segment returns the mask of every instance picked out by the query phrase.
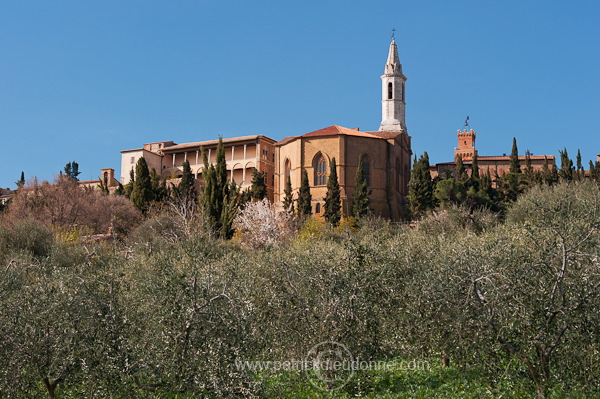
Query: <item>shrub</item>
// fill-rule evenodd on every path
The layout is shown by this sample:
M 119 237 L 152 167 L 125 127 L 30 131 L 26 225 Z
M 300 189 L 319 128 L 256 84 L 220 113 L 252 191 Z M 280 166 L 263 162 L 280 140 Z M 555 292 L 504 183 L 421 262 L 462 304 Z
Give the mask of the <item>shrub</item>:
M 121 196 L 107 196 L 98 191 L 83 188 L 75 181 L 64 176 L 59 176 L 53 185 L 46 182 L 39 184 L 34 180 L 30 186 L 23 188 L 17 192 L 6 215 L 6 220 L 13 223 L 28 218 L 34 218 L 50 228 L 58 228 L 59 230 L 70 229 L 74 227 L 87 227 L 94 233 L 107 233 L 110 226 L 116 234 L 126 234 L 140 221 L 140 216 L 131 203 Z
M 244 245 L 255 249 L 275 246 L 291 238 L 297 232 L 297 225 L 296 218 L 288 212 L 277 212 L 267 199 L 249 203 L 241 210 L 238 212 L 233 225 L 237 232 L 236 236 Z

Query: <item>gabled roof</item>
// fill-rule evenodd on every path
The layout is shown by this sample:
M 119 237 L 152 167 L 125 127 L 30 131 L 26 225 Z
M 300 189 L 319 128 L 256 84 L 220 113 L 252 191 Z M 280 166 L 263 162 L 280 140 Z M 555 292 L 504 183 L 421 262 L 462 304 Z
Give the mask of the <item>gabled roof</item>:
M 333 125 L 328 127 L 311 132 L 305 134 L 300 137 L 314 137 L 334 135 L 347 135 L 367 137 L 376 138 L 380 138 L 368 132 L 360 132 L 359 130 L 355 129 L 346 128 L 338 125 Z
M 337 125 L 334 125 L 314 131 L 298 136 L 290 136 L 286 137 L 277 143 L 278 146 L 286 144 L 298 138 L 305 138 L 318 137 L 331 136 L 344 135 L 362 137 L 380 139 L 386 139 L 393 138 L 403 133 L 402 131 L 366 131 L 364 132 L 357 129 L 352 129 Z

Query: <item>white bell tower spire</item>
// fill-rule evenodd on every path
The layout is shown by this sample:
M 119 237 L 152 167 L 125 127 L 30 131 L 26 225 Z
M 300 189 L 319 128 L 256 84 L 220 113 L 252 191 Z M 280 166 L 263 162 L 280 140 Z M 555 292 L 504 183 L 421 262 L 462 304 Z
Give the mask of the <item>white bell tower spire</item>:
M 406 131 L 405 116 L 405 82 L 407 79 L 402 72 L 402 66 L 399 60 L 397 47 L 393 33 L 389 50 L 384 73 L 381 77 L 382 81 L 382 120 L 379 131 Z

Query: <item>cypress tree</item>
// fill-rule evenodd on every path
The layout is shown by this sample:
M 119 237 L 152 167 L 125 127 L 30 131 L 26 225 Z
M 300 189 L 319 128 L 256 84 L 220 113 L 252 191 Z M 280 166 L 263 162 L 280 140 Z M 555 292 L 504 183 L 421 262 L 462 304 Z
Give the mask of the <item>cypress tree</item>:
M 431 178 L 430 165 L 428 154 L 427 152 L 424 152 L 422 159 L 423 172 L 426 180 L 431 182 Z
M 481 177 L 480 188 L 483 190 L 488 191 L 492 189 L 492 180 L 490 170 L 488 166 L 486 173 Z
M 408 195 L 410 209 L 413 216 L 418 216 L 422 214 L 433 207 L 434 195 L 433 197 L 434 188 L 429 169 L 429 162 L 428 155 L 426 152 L 419 158 L 418 162 L 415 157 L 415 159 L 410 177 Z
M 458 154 L 455 169 L 455 177 L 454 175 L 455 180 L 462 182 L 466 181 L 468 178 L 468 176 L 463 162 L 462 155 Z
M 255 169 L 254 169 L 252 177 L 250 192 L 250 197 L 256 201 L 260 201 L 266 197 L 267 193 L 267 189 L 265 181 L 265 177 L 264 173 L 259 172 Z
M 211 221 L 216 229 L 216 221 L 220 218 L 220 214 L 216 203 L 215 205 L 216 187 L 216 174 L 214 164 L 209 164 L 205 151 L 202 149 L 202 156 L 204 165 L 203 172 L 204 186 L 202 192 L 201 201 Z
M 577 169 L 576 176 L 578 180 L 583 180 L 585 173 L 582 163 L 582 159 L 581 155 L 580 150 L 579 148 L 577 153 L 576 160 L 576 167 Z
M 594 162 L 590 160 L 589 162 L 590 178 L 591 180 L 596 181 L 598 180 L 598 175 L 597 177 L 598 171 Z
M 544 165 L 542 166 L 541 175 L 541 180 L 542 182 L 547 184 L 551 184 L 551 172 L 549 168 L 549 164 L 547 156 L 544 156 Z
M 370 203 L 369 191 L 367 185 L 367 183 L 362 170 L 363 166 L 361 157 L 358 165 L 357 170 L 355 182 L 355 190 L 354 192 L 351 213 L 355 218 L 361 218 L 367 215 L 370 211 L 369 207 Z
M 131 202 L 140 210 L 144 212 L 147 211 L 150 202 L 153 198 L 150 175 L 148 167 L 145 158 L 141 157 L 136 164 L 135 177 L 130 197 Z
M 220 237 L 228 239 L 233 235 L 233 231 L 232 226 L 236 211 L 238 196 L 238 191 L 234 183 L 230 183 L 227 177 L 225 154 L 224 146 L 221 137 L 219 137 L 216 156 L 216 165 L 209 164 L 206 154 L 203 150 L 202 152 L 204 167 L 203 174 L 205 185 L 201 199 L 203 205 L 206 210 L 216 232 Z
M 124 187 L 120 181 L 117 188 L 114 192 L 114 195 L 118 195 L 121 196 L 125 195 L 124 188 Z
M 471 177 L 474 179 L 479 179 L 480 177 L 478 162 L 478 156 L 476 152 L 474 153 L 472 160 L 472 165 L 471 169 L 472 169 Z
M 220 222 L 221 228 L 219 232 L 221 237 L 228 239 L 232 238 L 234 233 L 233 224 L 235 218 L 237 214 L 237 209 L 239 193 L 237 185 L 232 181 L 227 183 L 227 194 L 225 195 L 223 205 Z
M 556 163 L 556 159 L 553 159 L 550 170 L 550 184 L 558 183 L 559 179 L 559 174 L 558 169 Z
M 153 167 L 150 171 L 150 175 L 152 198 L 153 201 L 163 201 L 168 195 L 168 191 L 166 185 L 164 181 Z
M 532 165 L 531 156 L 530 152 L 528 151 L 526 152 L 525 169 L 525 175 L 529 181 L 529 182 L 533 182 L 535 180 L 534 177 L 534 170 Z
M 298 197 L 297 202 L 297 209 L 299 214 L 307 216 L 312 214 L 312 197 L 310 192 L 310 188 L 308 178 L 308 174 L 306 170 L 303 170 L 302 173 L 301 185 L 299 189 Z
M 294 203 L 292 190 L 291 179 L 290 175 L 288 175 L 286 179 L 286 183 L 284 191 L 285 196 L 284 197 L 283 206 L 284 210 L 290 213 L 294 213 Z
M 183 173 L 179 185 L 175 191 L 177 196 L 181 199 L 190 200 L 195 200 L 195 190 L 194 188 L 195 178 L 191 170 L 190 164 L 188 160 L 185 160 L 183 164 Z M 161 189 L 157 187 L 158 191 Z
M 16 183 L 17 188 L 22 188 L 25 184 L 25 178 L 24 171 L 22 171 L 20 177 L 20 178 Z
M 511 154 L 510 159 L 510 164 L 509 173 L 522 173 L 519 160 L 517 144 L 516 138 L 513 137 L 513 142 Z
M 99 183 L 98 188 L 99 186 L 100 192 L 104 195 L 108 195 L 109 193 L 108 185 L 107 184 L 103 178 L 99 178 Z
M 565 147 L 563 151 L 559 150 L 560 157 L 561 161 L 561 168 L 558 174 L 561 179 L 567 181 L 571 181 L 573 178 L 573 161 L 569 158 L 568 153 Z
M 130 171 L 130 174 L 129 179 L 130 177 L 129 183 L 126 184 L 123 191 L 126 198 L 130 199 L 132 191 L 133 191 L 133 187 L 135 180 L 135 173 L 133 167 Z
M 330 164 L 330 171 L 327 184 L 327 191 L 325 199 L 325 207 L 324 216 L 326 220 L 334 226 L 338 225 L 341 218 L 341 201 L 339 184 L 337 176 L 336 163 L 335 158 L 333 158 Z

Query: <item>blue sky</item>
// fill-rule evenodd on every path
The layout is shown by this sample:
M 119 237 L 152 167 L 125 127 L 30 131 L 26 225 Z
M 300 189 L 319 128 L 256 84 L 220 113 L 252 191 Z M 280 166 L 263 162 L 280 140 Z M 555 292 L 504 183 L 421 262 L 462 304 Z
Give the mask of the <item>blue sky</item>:
M 13 187 L 23 169 L 27 178 L 51 179 L 69 160 L 79 162 L 82 180 L 97 178 L 102 167 L 120 168 L 120 150 L 135 148 L 152 141 L 173 140 L 178 143 L 261 133 L 275 139 L 301 134 L 334 124 L 376 131 L 380 122 L 381 79 L 393 27 L 407 81 L 407 125 L 415 153 L 429 152 L 432 162 L 451 161 L 457 133 L 467 115 L 478 134 L 477 147 L 482 156 L 510 153 L 512 137 L 516 135 L 521 153 L 528 149 L 535 154 L 555 154 L 565 146 L 573 158 L 580 147 L 585 163 L 600 152 L 600 1 L 426 1 L 377 0 L 229 1 L 126 1 L 0 0 L 0 187 Z

